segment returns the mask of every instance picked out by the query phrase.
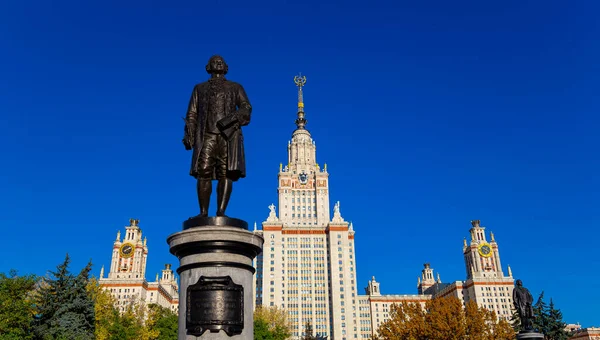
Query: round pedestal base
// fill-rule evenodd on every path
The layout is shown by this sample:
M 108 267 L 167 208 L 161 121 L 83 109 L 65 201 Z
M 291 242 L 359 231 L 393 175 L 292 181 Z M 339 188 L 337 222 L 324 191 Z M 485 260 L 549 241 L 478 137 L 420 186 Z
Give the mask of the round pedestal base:
M 517 335 L 517 340 L 526 339 L 544 339 L 544 335 L 533 331 L 529 331 L 531 332 L 519 332 Z
M 220 339 L 253 340 L 253 279 L 254 269 L 251 262 L 262 250 L 263 238 L 238 226 L 225 226 L 197 225 L 168 236 L 167 241 L 170 247 L 170 252 L 179 258 L 181 264 L 177 270 L 180 277 L 179 306 L 179 340 L 215 340 Z M 236 219 L 223 218 L 225 219 L 241 221 Z

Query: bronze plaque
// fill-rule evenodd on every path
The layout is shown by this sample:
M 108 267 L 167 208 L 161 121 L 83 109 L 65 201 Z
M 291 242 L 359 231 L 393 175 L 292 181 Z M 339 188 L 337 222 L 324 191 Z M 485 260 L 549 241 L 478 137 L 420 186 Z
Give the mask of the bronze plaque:
M 229 336 L 241 334 L 244 326 L 244 321 L 243 286 L 234 283 L 230 276 L 214 277 L 201 276 L 196 284 L 188 286 L 186 294 L 187 300 L 186 330 L 188 334 L 199 337 L 207 330 L 217 333 L 222 330 Z

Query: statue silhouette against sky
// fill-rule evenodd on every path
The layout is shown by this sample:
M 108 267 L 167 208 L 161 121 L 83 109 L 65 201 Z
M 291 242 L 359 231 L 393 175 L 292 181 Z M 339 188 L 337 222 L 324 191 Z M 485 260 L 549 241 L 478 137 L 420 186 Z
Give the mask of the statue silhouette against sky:
M 190 100 L 185 120 L 185 128 L 183 142 L 186 150 L 193 150 L 190 175 L 197 179 L 197 191 L 200 210 L 200 217 L 207 217 L 212 187 L 212 180 L 217 180 L 217 216 L 224 216 L 232 190 L 233 182 L 246 176 L 245 161 L 243 138 L 241 127 L 249 124 L 252 109 L 244 89 L 240 84 L 224 79 L 228 71 L 228 66 L 222 57 L 216 55 L 211 57 L 206 66 L 206 71 L 212 76 L 209 80 L 195 86 Z

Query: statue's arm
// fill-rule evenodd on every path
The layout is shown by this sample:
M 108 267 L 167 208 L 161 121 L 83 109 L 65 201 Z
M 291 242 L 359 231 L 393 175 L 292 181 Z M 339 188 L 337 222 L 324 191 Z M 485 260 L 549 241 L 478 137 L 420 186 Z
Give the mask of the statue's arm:
M 198 115 L 198 86 L 196 86 L 193 91 L 189 102 L 188 109 L 186 114 L 184 131 L 184 135 L 183 142 L 186 149 L 188 150 L 192 149 L 194 142 L 197 125 Z
M 237 117 L 238 121 L 241 126 L 247 126 L 250 122 L 252 107 L 243 87 L 239 85 L 236 105 L 238 108 L 237 113 Z

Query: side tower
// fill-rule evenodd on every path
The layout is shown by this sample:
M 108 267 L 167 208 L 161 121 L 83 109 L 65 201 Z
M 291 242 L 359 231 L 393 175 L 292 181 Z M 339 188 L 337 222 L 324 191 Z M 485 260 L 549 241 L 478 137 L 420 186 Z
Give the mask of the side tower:
M 137 219 L 129 219 L 129 225 L 125 227 L 125 234 L 122 238 L 119 230 L 113 244 L 110 270 L 107 277 L 104 277 L 104 266 L 101 270 L 99 281 L 100 286 L 111 293 L 115 299 L 119 311 L 124 312 L 130 305 L 137 304 L 144 306 L 150 303 L 156 303 L 175 312 L 178 312 L 178 284 L 170 264 L 166 264 L 160 280 L 157 273 L 156 282 L 149 282 L 145 279 L 148 252 L 147 239 L 142 237 L 142 232 Z
M 129 226 L 124 227 L 126 230 L 123 238 L 121 241 L 121 232 L 118 230 L 116 240 L 114 241 L 110 271 L 107 277 L 113 279 L 119 278 L 138 279 L 143 279 L 145 276 L 147 256 L 148 254 L 147 241 L 144 237 L 142 241 L 142 232 L 139 226 L 139 220 L 133 219 L 129 219 Z
M 491 241 L 488 243 L 485 232 L 485 227 L 481 226 L 479 220 L 471 221 L 472 227 L 470 231 L 471 238 L 470 245 L 464 244 L 463 249 L 467 274 L 467 279 L 478 278 L 502 278 L 503 274 L 498 247 L 493 233 L 490 233 Z
M 508 267 L 508 276 L 504 275 L 500 260 L 499 249 L 493 233 L 490 233 L 490 241 L 488 242 L 485 231 L 485 227 L 481 226 L 479 220 L 475 220 L 471 222 L 472 227 L 470 230 L 471 240 L 469 245 L 465 239 L 463 243 L 463 250 L 467 280 L 463 283 L 463 291 L 465 303 L 471 300 L 475 301 L 477 305 L 496 312 L 499 318 L 509 320 L 512 314 L 512 293 L 514 286 L 514 281 L 510 267 Z
M 433 287 L 436 282 L 434 276 L 434 272 L 432 267 L 431 269 L 430 263 L 426 263 L 424 264 L 424 268 L 422 271 L 421 277 L 418 278 L 418 284 L 417 286 L 418 290 L 418 294 L 426 294 L 430 292 L 427 292 L 428 288 Z M 439 275 L 438 273 L 438 277 L 439 279 Z

